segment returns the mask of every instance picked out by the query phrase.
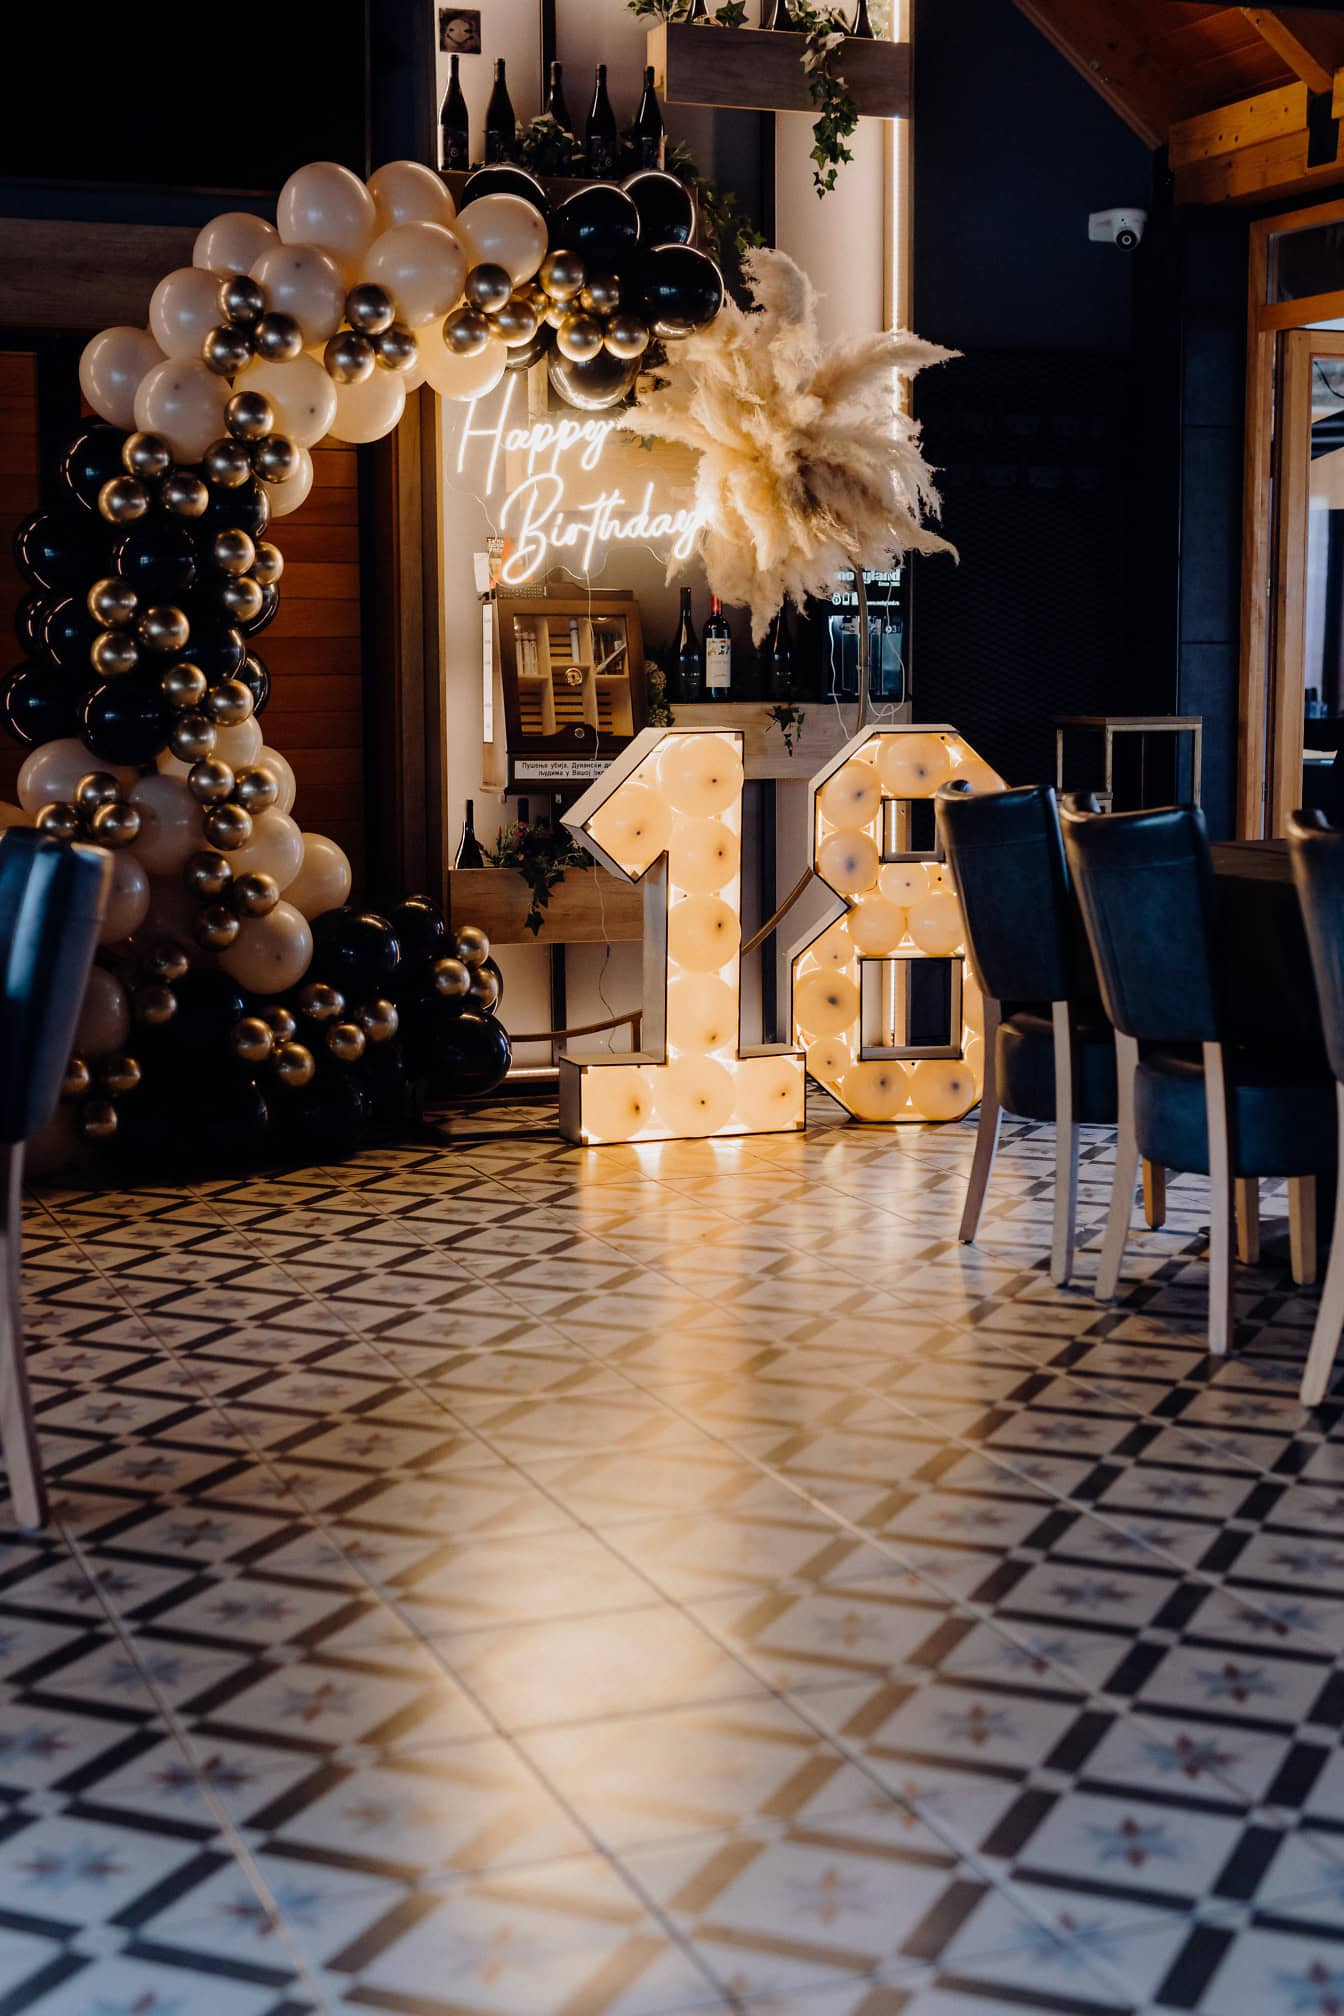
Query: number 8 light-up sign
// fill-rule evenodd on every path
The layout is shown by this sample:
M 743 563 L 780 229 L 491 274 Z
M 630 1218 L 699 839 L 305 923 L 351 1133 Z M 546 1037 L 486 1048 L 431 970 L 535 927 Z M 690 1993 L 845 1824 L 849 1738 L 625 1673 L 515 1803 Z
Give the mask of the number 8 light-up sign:
M 860 732 L 810 783 L 810 865 L 845 905 L 844 912 L 801 948 L 792 961 L 794 1038 L 806 1049 L 808 1073 L 856 1119 L 873 1122 L 950 1121 L 961 1117 L 979 1100 L 983 1082 L 983 1003 L 962 955 L 964 930 L 960 906 L 937 854 L 913 849 L 914 801 L 930 799 L 941 784 L 961 777 L 978 791 L 1003 789 L 1002 781 L 951 728 L 873 727 Z M 949 969 L 949 1016 L 944 1041 L 913 1042 L 912 1031 L 913 967 L 920 961 L 945 961 Z M 865 987 L 866 971 L 879 985 Z
M 647 1141 L 802 1129 L 804 1122 L 804 1060 L 800 1051 L 784 1045 L 744 1048 L 740 1043 L 742 733 L 708 728 L 645 729 L 568 813 L 563 823 L 600 863 L 644 888 L 644 1048 L 639 1052 L 597 1057 L 562 1056 L 559 1067 L 561 1131 L 567 1139 L 586 1144 Z

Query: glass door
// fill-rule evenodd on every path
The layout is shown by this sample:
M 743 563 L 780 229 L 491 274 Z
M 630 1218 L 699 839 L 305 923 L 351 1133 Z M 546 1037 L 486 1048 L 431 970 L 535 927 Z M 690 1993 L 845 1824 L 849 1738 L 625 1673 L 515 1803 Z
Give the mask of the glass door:
M 1316 805 L 1344 819 L 1344 765 L 1334 768 L 1344 742 L 1344 333 L 1312 328 L 1290 331 L 1282 337 L 1273 598 L 1268 831 L 1281 834 L 1293 809 Z

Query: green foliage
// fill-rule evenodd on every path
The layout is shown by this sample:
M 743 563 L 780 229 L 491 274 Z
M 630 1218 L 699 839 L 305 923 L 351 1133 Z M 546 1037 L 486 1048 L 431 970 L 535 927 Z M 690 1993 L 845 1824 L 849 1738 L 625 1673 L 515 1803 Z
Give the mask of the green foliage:
M 780 729 L 787 754 L 791 756 L 801 741 L 806 718 L 801 707 L 785 702 L 773 705 L 769 710 L 769 717 Z
M 551 890 L 562 882 L 567 868 L 591 866 L 591 859 L 562 825 L 515 822 L 501 829 L 495 848 L 483 850 L 490 865 L 517 869 L 530 891 L 530 905 L 524 927 L 535 936 L 540 930 Z
M 804 68 L 810 96 L 818 115 L 813 126 L 813 184 L 820 199 L 835 187 L 838 166 L 853 159 L 852 152 L 845 143 L 858 126 L 858 111 L 835 64 L 845 39 L 845 25 L 839 13 L 813 5 L 811 0 L 790 0 L 791 9 L 805 38 Z
M 662 653 L 656 650 L 645 649 L 645 671 L 647 706 L 647 725 L 665 727 L 673 725 L 673 715 L 668 696 L 669 672 Z
M 539 177 L 569 177 L 585 174 L 585 158 L 582 143 L 548 114 L 541 114 L 519 129 L 517 158 L 520 166 Z

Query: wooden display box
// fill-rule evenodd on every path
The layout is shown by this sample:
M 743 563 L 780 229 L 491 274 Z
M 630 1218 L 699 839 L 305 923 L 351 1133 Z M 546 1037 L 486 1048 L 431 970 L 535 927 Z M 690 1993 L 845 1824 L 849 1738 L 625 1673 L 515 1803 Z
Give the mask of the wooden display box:
M 516 868 L 453 869 L 449 873 L 449 912 L 453 923 L 479 925 L 494 944 L 530 944 L 615 943 L 640 940 L 643 934 L 643 890 L 594 865 L 592 869 L 568 868 L 561 883 L 551 890 L 540 932 L 535 936 L 524 927 L 531 900 L 527 885 Z
M 508 759 L 508 789 L 521 791 L 579 785 L 592 781 L 644 726 L 646 715 L 644 657 L 638 604 L 633 596 L 610 594 L 602 596 L 500 596 L 496 609 Z
M 805 43 L 801 32 L 697 26 L 668 22 L 647 31 L 647 63 L 654 68 L 656 91 L 668 103 L 801 112 L 814 111 L 802 62 Z M 908 116 L 910 100 L 909 44 L 848 37 L 835 66 L 861 116 L 888 118 Z

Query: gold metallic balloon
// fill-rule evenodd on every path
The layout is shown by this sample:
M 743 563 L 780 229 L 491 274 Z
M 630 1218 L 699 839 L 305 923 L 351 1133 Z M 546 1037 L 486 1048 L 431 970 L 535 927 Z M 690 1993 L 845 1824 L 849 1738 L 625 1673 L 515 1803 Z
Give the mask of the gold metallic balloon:
M 284 570 L 283 552 L 274 543 L 259 539 L 255 544 L 254 557 L 251 567 L 253 576 L 263 587 L 278 582 Z
M 466 925 L 459 928 L 455 934 L 454 950 L 457 958 L 469 967 L 480 966 L 490 955 L 490 942 L 485 932 L 478 926 Z
M 316 1071 L 315 1060 L 310 1050 L 303 1045 L 292 1041 L 281 1041 L 273 1049 L 271 1061 L 276 1075 L 284 1085 L 294 1090 L 310 1083 Z
M 293 1040 L 296 1033 L 297 1025 L 294 1015 L 288 1008 L 278 1004 L 271 1004 L 259 1010 L 259 1019 L 263 1020 L 271 1030 L 278 1044 Z
M 64 1101 L 82 1098 L 92 1087 L 92 1074 L 88 1063 L 77 1055 L 72 1055 L 68 1061 L 61 1085 L 60 1097 Z
M 202 704 L 206 717 L 217 726 L 233 727 L 250 718 L 254 709 L 254 697 L 250 688 L 240 679 L 232 678 L 221 681 L 209 689 Z
M 266 300 L 264 291 L 259 283 L 246 274 L 229 274 L 222 280 L 219 295 L 219 310 L 225 322 L 250 327 L 258 323 L 265 312 Z
M 264 1062 L 271 1054 L 276 1040 L 268 1024 L 256 1016 L 245 1016 L 234 1024 L 228 1034 L 228 1044 L 233 1055 L 243 1061 L 250 1063 Z
M 234 393 L 225 407 L 225 423 L 229 435 L 236 439 L 250 441 L 261 439 L 273 430 L 275 422 L 274 410 L 270 400 L 265 394 L 254 390 L 242 390 Z
M 106 627 L 114 627 L 132 622 L 138 608 L 138 596 L 130 584 L 117 577 L 104 577 L 93 584 L 87 595 L 87 608 L 94 620 Z
M 197 916 L 192 930 L 197 943 L 204 949 L 214 951 L 225 950 L 236 941 L 241 929 L 241 922 L 231 909 L 219 902 L 202 907 Z
M 121 795 L 120 786 L 115 776 L 109 772 L 94 770 L 82 776 L 77 782 L 73 796 L 73 802 L 81 813 L 90 818 L 102 806 L 118 802 Z
M 336 384 L 353 384 L 361 382 L 371 376 L 375 367 L 375 353 L 367 337 L 353 329 L 341 329 L 328 339 L 323 352 L 323 366 Z
M 548 253 L 541 263 L 538 275 L 539 282 L 548 297 L 554 302 L 567 302 L 579 294 L 586 281 L 586 269 L 582 258 L 565 250 L 556 250 Z
M 149 510 L 152 501 L 148 486 L 138 478 L 125 475 L 109 479 L 101 487 L 98 494 L 98 511 L 107 522 L 126 526 L 143 518 Z
M 406 370 L 417 360 L 418 348 L 413 331 L 404 324 L 394 322 L 390 327 L 370 337 L 378 364 L 383 367 L 395 370 Z
M 82 831 L 81 815 L 73 804 L 63 801 L 56 801 L 40 807 L 35 817 L 35 826 L 37 831 L 51 838 L 62 841 L 72 841 L 78 838 Z
M 142 824 L 140 811 L 131 804 L 116 801 L 101 805 L 92 815 L 89 823 L 90 837 L 96 844 L 115 850 L 131 845 L 139 838 Z
M 141 1082 L 142 1072 L 138 1062 L 132 1055 L 118 1054 L 100 1061 L 97 1067 L 97 1080 L 102 1089 L 111 1095 L 125 1095 L 135 1090 Z
M 252 835 L 253 822 L 249 814 L 240 806 L 227 802 L 212 804 L 203 817 L 203 832 L 210 845 L 227 853 L 245 846 Z
M 230 892 L 230 902 L 240 916 L 259 917 L 269 914 L 280 900 L 280 888 L 274 877 L 258 870 L 236 877 Z
M 539 312 L 523 294 L 515 294 L 492 316 L 492 328 L 495 334 L 511 346 L 530 342 L 536 333 L 540 322 Z
M 154 651 L 173 653 L 181 652 L 189 642 L 190 628 L 187 616 L 181 609 L 169 604 L 158 604 L 146 609 L 141 616 L 137 625 L 137 634 L 142 644 Z
M 132 997 L 132 1010 L 134 1018 L 137 1022 L 149 1027 L 165 1026 L 177 1012 L 177 997 L 168 986 L 156 984 L 137 988 Z
M 300 1011 L 310 1019 L 319 1022 L 333 1022 L 344 1016 L 346 1009 L 345 997 L 340 991 L 326 983 L 314 982 L 305 986 L 296 997 L 296 1004 Z
M 526 300 L 532 305 L 540 320 L 550 302 L 549 296 L 538 280 L 534 278 L 518 289 L 518 297 Z
M 568 319 L 572 311 L 569 304 L 548 301 L 541 317 L 546 325 L 556 330 Z
M 268 312 L 256 323 L 254 338 L 256 354 L 269 361 L 293 361 L 303 353 L 303 336 L 301 326 L 293 316 L 279 312 Z
M 253 470 L 262 481 L 273 483 L 286 482 L 298 473 L 301 459 L 298 447 L 292 439 L 281 434 L 273 434 L 253 447 L 251 458 Z
M 620 307 L 622 293 L 620 277 L 613 272 L 600 272 L 589 276 L 579 295 L 579 305 L 587 312 L 602 315 L 610 314 Z
M 260 585 L 248 574 L 228 576 L 219 586 L 219 599 L 227 612 L 231 623 L 245 623 L 252 621 L 262 610 L 264 599 Z
M 183 866 L 182 877 L 185 886 L 193 894 L 211 902 L 219 900 L 230 887 L 233 879 L 232 866 L 223 854 L 203 849 L 190 855 Z
M 168 443 L 160 435 L 138 430 L 128 436 L 122 447 L 122 462 L 128 474 L 143 480 L 154 480 L 166 476 L 172 466 L 172 454 Z
M 208 755 L 194 764 L 187 776 L 188 789 L 197 801 L 204 804 L 221 803 L 227 799 L 233 788 L 234 774 L 229 764 Z
M 368 1041 L 373 1044 L 389 1040 L 396 1035 L 399 1025 L 399 1012 L 394 1003 L 386 999 L 378 998 L 358 1009 L 357 1020 Z
M 232 377 L 245 368 L 253 353 L 251 332 L 240 326 L 221 325 L 208 331 L 202 342 L 202 360 L 210 371 L 222 377 Z
M 140 650 L 136 638 L 123 629 L 105 631 L 95 637 L 90 647 L 90 661 L 95 671 L 104 679 L 119 678 L 135 670 L 140 660 Z
M 201 460 L 209 482 L 220 488 L 235 488 L 247 481 L 252 472 L 251 458 L 246 445 L 227 435 L 208 445 Z
M 394 306 L 391 296 L 379 284 L 364 282 L 352 288 L 346 298 L 345 317 L 352 328 L 366 336 L 382 333 L 390 327 L 394 319 Z
M 239 529 L 226 529 L 216 534 L 211 544 L 211 557 L 215 566 L 227 575 L 245 574 L 253 564 L 256 553 L 254 542 L 246 532 Z
M 235 776 L 234 800 L 251 813 L 255 814 L 271 808 L 276 804 L 279 794 L 279 784 L 273 771 L 261 765 L 248 765 L 237 768 Z
M 363 1031 L 357 1024 L 350 1022 L 336 1022 L 329 1027 L 326 1034 L 327 1050 L 341 1062 L 350 1063 L 356 1062 L 363 1055 L 366 1045 L 366 1038 Z
M 446 346 L 452 354 L 467 359 L 478 356 L 484 352 L 490 342 L 490 327 L 488 318 L 475 308 L 463 305 L 452 311 L 443 322 L 443 335 Z
M 178 715 L 169 728 L 168 743 L 171 753 L 181 761 L 195 763 L 211 755 L 217 739 L 215 726 L 204 713 L 195 707 L 188 707 Z
M 479 966 L 472 971 L 469 995 L 478 1008 L 488 1011 L 497 1004 L 500 994 L 500 985 L 495 973 L 484 966 Z
M 167 512 L 176 517 L 187 519 L 198 519 L 206 510 L 210 501 L 208 486 L 200 477 L 189 471 L 175 470 L 163 481 L 160 491 L 160 503 Z
M 495 314 L 509 299 L 512 292 L 511 277 L 506 268 L 494 263 L 486 263 L 472 269 L 467 276 L 464 290 L 467 302 L 487 315 Z
M 642 355 L 651 338 L 651 332 L 647 324 L 637 315 L 627 310 L 620 310 L 610 316 L 606 323 L 603 338 L 604 346 L 608 353 L 623 361 L 633 361 Z
M 80 1132 L 85 1140 L 96 1143 L 107 1141 L 114 1137 L 117 1131 L 117 1114 L 115 1105 L 110 1099 L 99 1097 L 85 1099 L 78 1112 L 77 1123 Z
M 444 999 L 464 999 L 470 991 L 471 971 L 463 961 L 454 957 L 446 957 L 434 961 L 431 972 L 432 983 L 436 992 Z
M 559 325 L 556 338 L 556 346 L 561 355 L 574 362 L 581 363 L 590 361 L 601 352 L 603 345 L 603 330 L 596 318 L 582 311 L 567 316 Z
M 146 954 L 143 963 L 143 971 L 152 981 L 172 984 L 182 979 L 190 968 L 190 960 L 184 949 L 171 941 L 161 941 Z

